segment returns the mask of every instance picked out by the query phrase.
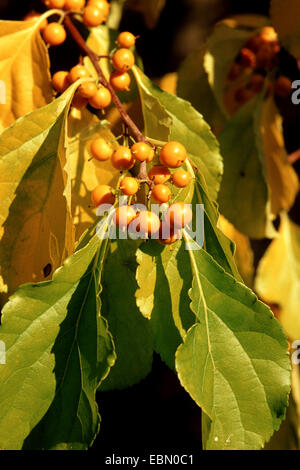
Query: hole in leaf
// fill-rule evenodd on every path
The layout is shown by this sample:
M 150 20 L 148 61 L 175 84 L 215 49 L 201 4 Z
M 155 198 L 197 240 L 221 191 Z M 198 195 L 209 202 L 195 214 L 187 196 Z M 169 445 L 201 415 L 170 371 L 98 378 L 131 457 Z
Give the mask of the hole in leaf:
M 44 278 L 47 278 L 51 273 L 52 270 L 52 266 L 49 262 L 43 269 Z

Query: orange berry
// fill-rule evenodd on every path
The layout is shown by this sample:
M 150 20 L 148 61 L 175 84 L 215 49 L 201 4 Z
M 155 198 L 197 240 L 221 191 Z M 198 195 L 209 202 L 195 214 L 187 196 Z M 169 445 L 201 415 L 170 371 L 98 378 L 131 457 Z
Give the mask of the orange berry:
M 160 225 L 160 221 L 158 216 L 154 213 L 150 211 L 142 210 L 137 216 L 134 220 L 136 225 L 136 232 L 147 238 L 149 235 L 154 234 L 159 232 Z M 130 224 L 129 226 L 129 231 L 130 229 Z
M 123 170 L 127 170 L 133 167 L 135 163 L 135 160 L 131 152 L 130 148 L 123 146 L 119 146 L 113 153 L 113 154 L 111 158 L 111 162 L 113 167 L 121 171 Z
M 185 147 L 180 143 L 175 141 L 171 141 L 164 145 L 162 149 L 159 154 L 160 162 L 164 165 L 171 168 L 176 168 L 181 167 L 185 160 L 186 160 L 187 154 Z
M 240 62 L 243 67 L 249 67 L 254 68 L 256 64 L 256 57 L 254 53 L 251 49 L 246 48 L 242 48 L 240 52 L 239 57 Z
M 109 144 L 107 143 L 105 139 L 101 138 L 97 138 L 92 141 L 90 148 L 90 150 L 92 157 L 99 161 L 105 161 L 112 157 L 113 150 Z
M 166 221 L 169 222 L 170 226 L 176 228 L 182 228 L 190 223 L 192 220 L 193 215 L 192 210 L 189 205 L 184 203 L 185 202 L 179 202 L 172 204 L 169 208 L 166 213 Z
M 155 185 L 160 184 L 162 184 L 169 180 L 171 176 L 169 169 L 163 166 L 154 166 L 149 170 L 148 175 L 149 179 L 153 181 Z
M 187 186 L 190 182 L 192 178 L 190 174 L 186 171 L 182 169 L 179 169 L 174 172 L 172 176 L 172 183 L 177 187 L 182 188 Z
M 155 157 L 155 152 L 153 148 L 151 148 L 151 151 L 147 160 L 147 162 L 152 162 Z
M 34 11 L 30 11 L 24 18 L 24 21 L 37 21 L 40 19 L 41 15 L 40 13 Z M 44 19 L 40 25 L 40 31 L 43 31 L 46 27 L 48 24 L 48 23 L 47 19 Z
M 239 64 L 235 62 L 232 66 L 228 75 L 228 80 L 232 81 L 236 79 L 241 75 L 242 75 L 243 71 L 243 67 Z
M 79 11 L 83 9 L 85 5 L 85 0 L 65 0 L 65 2 L 64 9 L 67 10 L 71 11 L 69 10 Z
M 131 147 L 132 155 L 133 153 L 135 159 L 141 162 L 146 161 L 151 157 L 152 153 L 152 149 L 149 145 L 144 142 L 137 142 Z
M 124 177 L 121 182 L 120 188 L 122 191 L 126 196 L 130 196 L 134 195 L 138 192 L 139 188 L 139 184 L 137 179 L 133 177 Z
M 47 7 L 47 8 L 52 9 L 60 9 L 64 8 L 65 2 L 65 0 L 47 0 L 45 3 Z
M 96 92 L 89 101 L 89 104 L 93 107 L 97 109 L 103 109 L 109 106 L 111 102 L 111 94 L 110 92 L 107 88 L 103 87 L 99 87 Z
M 236 101 L 241 105 L 245 104 L 247 102 L 251 99 L 256 95 L 256 92 L 252 89 L 244 88 L 241 88 L 237 89 L 234 96 Z
M 89 0 L 87 4 L 87 6 L 93 6 L 98 8 L 102 13 L 106 22 L 107 17 L 109 14 L 110 8 L 110 4 L 105 0 Z
M 98 88 L 94 82 L 85 82 L 78 88 L 78 92 L 81 96 L 85 98 L 90 99 L 96 94 Z
M 263 75 L 256 73 L 251 76 L 249 83 L 249 88 L 257 93 L 261 91 L 263 87 L 265 82 L 265 78 Z
M 125 48 L 121 48 L 116 51 L 113 55 L 112 59 L 113 67 L 120 72 L 125 72 L 131 69 L 135 62 L 135 58 L 133 53 L 129 50 Z
M 283 76 L 279 76 L 281 77 L 278 77 L 274 85 L 274 93 L 278 96 L 282 98 L 287 98 L 290 94 L 292 90 L 292 84 L 291 80 L 287 77 Z
M 171 228 L 167 225 L 166 226 L 168 232 L 167 238 L 162 238 L 165 236 L 163 228 L 163 225 L 161 224 L 159 232 L 159 237 L 158 242 L 164 245 L 170 245 L 174 243 L 179 240 L 182 236 L 182 231 L 181 229 L 177 229 Z
M 88 27 L 95 27 L 100 25 L 105 21 L 105 17 L 101 10 L 94 6 L 87 6 L 84 11 L 83 16 L 83 23 Z
M 119 47 L 124 48 L 129 48 L 134 46 L 136 41 L 136 37 L 131 33 L 127 31 L 120 33 L 117 39 L 117 43 Z
M 69 73 L 66 71 L 59 71 L 55 73 L 52 78 L 52 85 L 54 89 L 60 93 L 62 93 L 67 89 L 69 85 L 69 81 L 68 79 Z
M 171 191 L 168 186 L 167 186 L 163 184 L 157 184 L 159 185 L 155 185 L 152 191 L 152 196 L 155 201 L 159 203 L 166 203 L 170 200 L 172 195 Z
M 72 106 L 76 108 L 77 109 L 81 109 L 87 106 L 88 102 L 88 100 L 87 99 L 82 97 L 78 92 L 76 92 L 73 98 L 72 102 Z
M 125 228 L 126 230 L 128 226 L 136 216 L 136 213 L 133 207 L 131 206 L 124 205 L 117 208 L 114 215 L 114 220 L 117 226 L 124 230 Z
M 57 46 L 61 44 L 65 41 L 66 37 L 66 32 L 64 28 L 61 24 L 54 22 L 49 24 L 48 24 L 42 32 L 45 42 L 51 46 Z
M 79 64 L 73 67 L 72 67 L 69 73 L 69 82 L 72 83 L 73 83 L 82 78 L 85 78 L 90 76 L 89 72 L 88 71 L 85 67 L 85 66 Z
M 111 187 L 107 185 L 98 185 L 93 191 L 91 196 L 93 205 L 97 207 L 102 204 L 114 204 L 115 198 L 112 187 Z
M 126 72 L 120 72 L 116 71 L 111 74 L 110 79 L 110 83 L 114 90 L 118 91 L 122 91 L 125 90 L 129 91 L 129 88 L 131 81 L 130 75 Z
M 261 38 L 262 38 L 266 41 L 270 42 L 277 41 L 278 37 L 278 36 L 275 30 L 272 26 L 267 26 L 263 27 L 260 33 Z

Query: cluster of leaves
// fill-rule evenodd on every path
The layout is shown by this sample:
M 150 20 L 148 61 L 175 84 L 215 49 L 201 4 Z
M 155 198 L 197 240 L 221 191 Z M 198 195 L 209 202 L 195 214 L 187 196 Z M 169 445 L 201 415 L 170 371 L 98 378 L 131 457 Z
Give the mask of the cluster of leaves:
M 8 95 L 7 104 L 0 107 L 0 190 L 1 198 L 0 221 L 0 289 L 5 302 L 0 330 L 0 340 L 6 344 L 6 365 L 0 366 L 0 449 L 84 449 L 91 446 L 99 430 L 100 418 L 95 397 L 96 391 L 128 387 L 145 377 L 150 372 L 153 350 L 178 374 L 181 384 L 202 409 L 203 448 L 208 449 L 260 449 L 279 427 L 285 415 L 290 387 L 290 369 L 286 338 L 279 323 L 270 311 L 243 282 L 234 260 L 234 244 L 220 231 L 217 198 L 221 186 L 221 207 L 231 222 L 247 235 L 260 237 L 272 232 L 269 181 L 262 140 L 255 127 L 261 116 L 271 112 L 260 96 L 228 121 L 218 103 L 219 86 L 215 88 L 206 78 L 210 75 L 201 68 L 200 77 L 207 113 L 201 110 L 209 124 L 227 123 L 220 138 L 224 167 L 218 142 L 201 114 L 188 101 L 161 90 L 135 65 L 133 70 L 144 120 L 144 135 L 158 142 L 179 141 L 187 148 L 189 170 L 194 172 L 194 183 L 180 196 L 186 203 L 204 204 L 204 247 L 187 251 L 188 239 L 178 241 L 172 248 L 160 246 L 153 241 L 112 241 L 102 235 L 109 232 L 112 221 L 112 212 L 99 221 L 89 206 L 90 191 L 99 183 L 112 184 L 120 173 L 96 161 L 88 161 L 87 143 L 97 136 L 113 139 L 109 123 L 88 110 L 70 109 L 73 97 L 80 82 L 73 83 L 59 98 L 53 99 L 50 83 L 48 52 L 40 36 L 38 25 L 30 23 L 1 21 L 0 71 L 5 70 Z M 224 50 L 220 50 L 219 33 L 211 38 L 209 53 L 217 65 L 218 53 L 230 63 L 229 50 L 235 51 L 236 29 L 221 24 Z M 116 36 L 104 25 L 87 32 L 87 42 L 97 55 L 106 55 L 114 47 L 111 38 Z M 245 157 L 245 181 L 240 185 L 240 136 L 247 148 L 248 139 L 257 144 Z M 240 215 L 242 222 L 228 215 L 229 205 Z M 20 70 L 28 70 L 28 80 L 20 79 Z M 181 71 L 181 78 L 191 81 L 188 71 Z M 246 36 L 238 32 L 239 46 Z M 244 193 L 249 187 L 256 198 Z M 211 76 L 219 79 L 218 67 Z M 229 185 L 238 191 L 229 195 Z

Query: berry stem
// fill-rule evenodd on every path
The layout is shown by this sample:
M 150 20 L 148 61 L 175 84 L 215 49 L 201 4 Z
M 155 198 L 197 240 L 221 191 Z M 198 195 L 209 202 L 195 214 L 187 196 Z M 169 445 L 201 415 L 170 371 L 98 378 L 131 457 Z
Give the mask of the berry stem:
M 86 43 L 78 30 L 72 21 L 69 16 L 65 16 L 64 23 L 69 32 L 82 51 L 89 57 L 92 62 L 95 69 L 99 77 L 99 83 L 109 90 L 112 96 L 112 100 L 119 112 L 122 119 L 124 123 L 131 131 L 134 135 L 137 141 L 149 143 L 153 147 L 154 147 L 152 143 L 145 137 L 127 113 L 122 104 L 111 85 L 106 79 L 98 61 L 98 56 Z M 145 169 L 140 168 L 140 172 L 144 175 Z M 146 175 L 147 177 L 147 170 Z

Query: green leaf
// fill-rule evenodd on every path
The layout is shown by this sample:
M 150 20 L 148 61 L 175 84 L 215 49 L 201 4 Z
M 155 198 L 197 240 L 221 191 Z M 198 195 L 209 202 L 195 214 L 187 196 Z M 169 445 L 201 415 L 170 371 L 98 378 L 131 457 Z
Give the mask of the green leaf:
M 191 307 L 199 322 L 192 326 L 176 354 L 176 368 L 182 385 L 199 405 L 210 420 L 210 427 L 206 421 L 206 449 L 252 450 L 261 448 L 279 426 L 285 415 L 290 387 L 290 368 L 287 350 L 287 342 L 280 326 L 270 310 L 247 288 L 225 272 L 203 249 L 196 251 L 189 251 L 194 277 L 190 293 Z
M 170 368 L 174 369 L 174 360 L 176 350 L 186 333 L 186 330 L 194 323 L 194 318 L 189 309 L 189 305 L 187 293 L 192 281 L 192 274 L 189 265 L 188 255 L 185 249 L 185 244 L 180 241 L 176 242 L 173 246 L 164 248 L 153 240 L 145 243 L 137 250 L 137 260 L 139 264 L 137 271 L 137 280 L 139 285 L 139 289 L 136 293 L 137 302 L 142 314 L 149 318 L 153 329 L 154 339 L 154 348 L 164 361 Z
M 228 273 L 234 276 L 237 280 L 242 281 L 241 277 L 237 269 L 234 259 L 235 246 L 233 242 L 222 232 L 218 226 L 219 216 L 217 205 L 210 199 L 207 193 L 205 182 L 201 178 L 199 174 L 197 177 L 196 192 L 197 198 L 194 202 L 203 204 L 204 210 L 204 248 L 223 269 Z
M 43 108 L 34 111 L 19 119 L 0 135 L 0 195 L 1 199 L 0 216 L 0 255 L 1 275 L 11 294 L 19 285 L 28 282 L 35 282 L 44 280 L 60 266 L 65 258 L 73 252 L 73 231 L 71 215 L 71 184 L 66 139 L 67 133 L 66 122 L 70 104 L 77 85 L 74 84 L 59 98 Z M 48 274 L 43 271 L 46 266 L 50 267 Z
M 135 301 L 135 292 L 137 287 L 135 277 L 137 263 L 135 259 L 136 244 L 131 240 L 120 240 L 115 243 L 114 251 L 109 256 L 105 267 L 103 281 L 103 291 L 101 297 L 103 304 L 102 314 L 107 319 L 110 331 L 114 339 L 117 357 L 115 364 L 106 380 L 101 385 L 100 390 L 121 389 L 134 385 L 147 376 L 152 366 L 153 346 L 152 329 L 149 321 L 141 316 Z
M 298 0 L 289 0 L 288 4 L 283 0 L 271 0 L 270 13 L 271 19 L 281 42 L 287 50 L 298 59 L 300 59 L 300 25 L 299 21 L 300 13 L 300 5 Z
M 221 150 L 224 160 L 224 174 L 219 195 L 220 211 L 238 230 L 252 238 L 272 238 L 277 234 L 272 223 L 271 208 L 269 194 L 265 156 L 260 129 L 263 103 L 263 92 L 244 105 L 229 122 L 219 136 Z
M 217 103 L 216 99 L 208 80 L 208 76 L 204 68 L 204 59 L 206 48 L 203 46 L 202 48 L 191 53 L 182 63 L 178 73 L 177 92 L 178 96 L 188 101 L 190 101 L 194 108 L 202 114 L 204 118 L 210 125 L 216 134 L 221 128 L 223 128 L 227 120 Z
M 186 147 L 191 163 L 197 167 L 205 179 L 210 196 L 215 200 L 219 189 L 223 169 L 218 142 L 203 118 L 188 102 L 181 99 L 172 94 L 163 91 L 146 77 L 136 66 L 133 70 L 139 87 L 142 104 L 146 135 L 151 138 L 162 141 L 174 140 L 179 141 Z
M 99 417 L 95 397 L 96 389 L 107 374 L 115 359 L 112 341 L 105 322 L 100 315 L 100 281 L 103 261 L 108 241 L 99 239 L 95 234 L 88 244 L 66 260 L 64 265 L 55 272 L 52 281 L 36 284 L 28 284 L 19 288 L 4 309 L 3 316 L 3 323 L 0 329 L 0 338 L 6 345 L 6 365 L 0 367 L 0 448 L 5 449 L 20 449 L 25 438 L 33 431 L 25 443 L 25 448 L 38 449 L 69 448 L 86 448 L 91 444 L 99 428 Z M 106 229 L 108 223 L 105 218 L 98 230 L 103 233 Z

